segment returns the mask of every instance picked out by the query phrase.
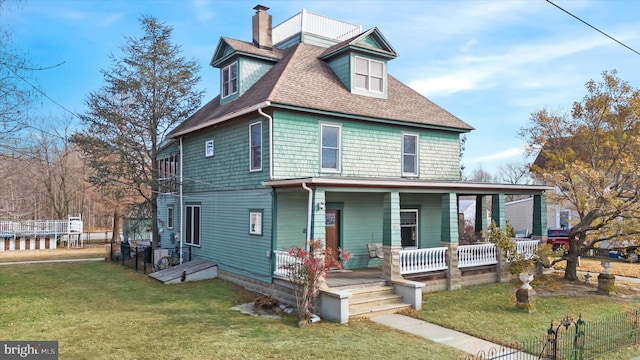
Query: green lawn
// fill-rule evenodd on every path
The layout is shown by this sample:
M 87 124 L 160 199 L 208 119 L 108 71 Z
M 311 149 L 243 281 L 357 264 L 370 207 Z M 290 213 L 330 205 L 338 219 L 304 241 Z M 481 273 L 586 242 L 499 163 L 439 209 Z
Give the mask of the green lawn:
M 535 337 L 544 336 L 552 320 L 557 327 L 559 321 L 567 314 L 577 321 L 579 314 L 585 320 L 596 320 L 629 309 L 640 309 L 640 298 L 636 297 L 617 298 L 595 294 L 595 289 L 589 294 L 538 297 L 536 304 L 536 311 L 530 314 L 521 312 L 515 308 L 515 291 L 518 287 L 512 283 L 502 283 L 467 288 L 451 291 L 445 291 L 424 295 L 423 311 L 413 312 L 415 316 L 436 324 L 463 332 L 494 342 L 507 345 Z M 640 356 L 640 345 L 633 348 L 606 355 L 603 359 L 631 359 Z M 561 290 L 560 285 L 554 284 Z
M 407 359 L 411 358 L 448 359 L 463 359 L 464 353 L 429 341 L 390 329 L 366 320 L 354 321 L 347 325 L 321 322 L 298 329 L 295 315 L 280 320 L 253 317 L 231 310 L 232 306 L 252 300 L 247 293 L 232 284 L 218 279 L 177 285 L 163 285 L 143 275 L 107 262 L 90 262 L 0 266 L 0 340 L 59 340 L 60 359 L 343 359 Z

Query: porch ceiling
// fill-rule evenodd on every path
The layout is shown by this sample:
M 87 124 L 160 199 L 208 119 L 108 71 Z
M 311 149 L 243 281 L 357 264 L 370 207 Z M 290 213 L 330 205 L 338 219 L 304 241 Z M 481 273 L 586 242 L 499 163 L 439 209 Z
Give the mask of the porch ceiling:
M 425 181 L 405 179 L 351 178 L 337 177 L 311 177 L 305 178 L 266 181 L 261 184 L 275 188 L 283 188 L 302 187 L 302 184 L 312 187 L 361 188 L 366 188 L 370 191 L 378 191 L 382 192 L 390 189 L 407 190 L 415 192 L 454 192 L 458 194 L 466 194 L 470 195 L 479 194 L 493 194 L 497 193 L 514 194 L 539 194 L 546 191 L 552 191 L 553 187 L 538 185 L 476 183 L 460 181 Z

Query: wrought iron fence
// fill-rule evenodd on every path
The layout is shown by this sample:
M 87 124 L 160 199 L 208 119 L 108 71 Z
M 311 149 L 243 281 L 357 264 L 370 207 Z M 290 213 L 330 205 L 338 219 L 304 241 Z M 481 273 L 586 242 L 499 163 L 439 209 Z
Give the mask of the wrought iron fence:
M 574 321 L 571 317 L 566 317 L 556 324 L 552 322 L 545 335 L 527 339 L 521 343 L 508 347 L 492 348 L 489 352 L 482 351 L 474 355 L 467 355 L 466 360 L 504 359 L 521 360 L 543 359 L 552 360 L 586 360 L 598 358 L 608 353 L 627 347 L 640 344 L 640 310 L 633 310 L 592 321 L 585 321 L 580 317 Z
M 150 246 L 144 246 L 132 247 L 128 242 L 123 242 L 121 243 L 111 243 L 110 258 L 112 262 L 117 262 L 124 266 L 126 266 L 139 272 L 146 274 L 153 272 L 153 254 Z

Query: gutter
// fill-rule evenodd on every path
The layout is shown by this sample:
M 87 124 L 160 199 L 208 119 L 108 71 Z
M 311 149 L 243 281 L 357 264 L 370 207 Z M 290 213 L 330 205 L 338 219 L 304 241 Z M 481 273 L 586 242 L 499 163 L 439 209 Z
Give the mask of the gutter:
M 179 181 L 180 179 L 179 188 L 179 201 L 180 215 L 179 247 L 179 259 L 181 265 L 183 262 L 183 236 L 184 226 L 183 221 L 184 218 L 183 213 L 184 209 L 183 188 L 183 138 L 182 135 L 179 139 L 180 158 L 179 162 L 180 170 Z
M 229 120 L 233 118 L 253 112 L 257 110 L 271 105 L 271 101 L 265 101 L 255 105 L 241 109 L 237 111 L 229 113 L 221 117 L 213 119 L 199 125 L 174 133 L 169 137 L 176 137 L 184 135 L 207 127 Z
M 312 221 L 313 199 L 313 190 L 306 185 L 307 184 L 303 182 L 302 184 L 302 188 L 308 191 L 309 194 L 308 199 L 307 228 L 306 235 L 306 243 L 305 248 L 308 254 L 309 250 L 309 245 L 311 238 L 311 225 Z

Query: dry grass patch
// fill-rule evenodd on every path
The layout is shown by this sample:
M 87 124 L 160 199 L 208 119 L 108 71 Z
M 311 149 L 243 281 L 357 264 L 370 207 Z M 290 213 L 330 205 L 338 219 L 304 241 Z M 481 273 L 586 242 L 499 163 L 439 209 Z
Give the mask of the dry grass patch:
M 601 261 L 606 260 L 611 261 L 612 265 L 610 269 L 612 274 L 622 276 L 640 278 L 640 263 L 629 263 L 608 258 L 597 259 L 589 258 L 581 258 L 580 265 L 577 269 L 579 271 L 585 271 L 597 276 L 602 270 Z M 562 262 L 555 265 L 554 268 L 558 270 L 564 270 L 566 263 Z
M 0 262 L 30 261 L 37 260 L 50 260 L 69 259 L 106 257 L 105 245 L 85 245 L 85 248 L 61 248 L 53 249 L 31 250 L 24 250 L 4 251 L 0 252 Z

